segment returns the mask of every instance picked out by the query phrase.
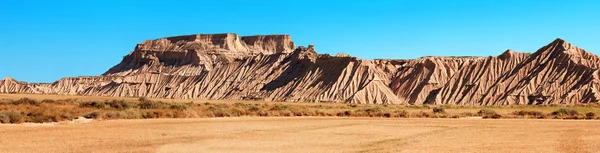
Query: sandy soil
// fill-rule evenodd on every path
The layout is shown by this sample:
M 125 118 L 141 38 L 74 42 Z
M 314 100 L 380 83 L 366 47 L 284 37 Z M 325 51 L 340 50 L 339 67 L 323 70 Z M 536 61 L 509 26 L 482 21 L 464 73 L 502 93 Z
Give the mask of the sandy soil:
M 0 125 L 0 152 L 63 152 L 67 151 L 84 152 L 282 152 L 445 152 L 592 152 L 600 150 L 600 144 L 596 143 L 600 138 L 600 131 L 595 129 L 600 126 L 599 121 L 539 120 L 488 120 L 466 119 L 390 119 L 368 118 L 265 118 L 243 117 L 238 118 L 172 119 L 138 120 L 116 120 L 102 121 L 80 124 L 61 124 L 50 126 L 12 125 Z

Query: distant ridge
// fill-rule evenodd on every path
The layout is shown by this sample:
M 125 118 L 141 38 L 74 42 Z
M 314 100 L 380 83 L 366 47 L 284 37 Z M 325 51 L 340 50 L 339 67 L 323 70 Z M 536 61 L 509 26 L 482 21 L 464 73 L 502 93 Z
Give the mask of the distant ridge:
M 64 78 L 50 84 L 31 84 L 20 82 L 8 77 L 0 81 L 0 93 L 70 94 L 125 97 L 179 98 L 186 99 L 240 99 L 274 101 L 358 103 L 369 104 L 439 104 L 462 105 L 514 105 L 569 104 L 598 102 L 600 98 L 598 94 L 600 59 L 595 55 L 577 47 L 559 38 L 533 53 L 515 52 L 509 49 L 497 56 L 475 57 L 471 56 L 449 57 L 428 56 L 415 59 L 382 59 L 368 60 L 358 59 L 346 54 L 330 55 L 316 53 L 314 45 L 296 47 L 290 35 L 269 35 L 239 36 L 235 34 L 199 34 L 161 38 L 142 42 L 119 63 L 100 76 Z

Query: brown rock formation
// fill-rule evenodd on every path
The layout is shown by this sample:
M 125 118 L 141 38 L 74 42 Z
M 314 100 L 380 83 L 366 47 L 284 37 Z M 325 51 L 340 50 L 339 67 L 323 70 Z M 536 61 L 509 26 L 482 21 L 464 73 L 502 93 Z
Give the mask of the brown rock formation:
M 327 54 L 317 54 L 313 45 L 296 47 L 289 35 L 246 36 L 241 38 L 235 34 L 200 34 L 149 40 L 137 45 L 134 50 L 119 63 L 100 76 L 65 78 L 50 84 L 30 84 L 9 78 L 0 81 L 0 93 L 26 93 L 71 94 L 130 97 L 183 98 L 206 99 L 247 99 L 275 101 L 331 102 L 393 104 L 407 103 L 412 104 L 502 105 L 520 104 L 584 103 L 597 102 L 600 98 L 597 94 L 600 62 L 597 56 L 558 39 L 534 53 L 519 53 L 508 50 L 500 55 L 493 57 L 427 57 L 411 60 L 363 60 L 344 54 L 332 56 Z

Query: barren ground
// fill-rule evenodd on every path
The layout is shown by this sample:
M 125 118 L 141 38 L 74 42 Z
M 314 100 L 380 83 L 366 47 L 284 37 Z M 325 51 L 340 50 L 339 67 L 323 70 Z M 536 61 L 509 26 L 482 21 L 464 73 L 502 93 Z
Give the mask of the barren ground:
M 337 152 L 592 152 L 600 150 L 600 144 L 595 142 L 600 139 L 600 131 L 596 129 L 600 125 L 599 121 L 569 120 L 539 120 L 505 119 L 495 120 L 461 119 L 393 119 L 371 118 L 320 118 L 310 117 L 270 118 L 243 117 L 237 118 L 171 119 L 121 120 L 111 120 L 80 124 L 62 124 L 50 126 L 14 125 L 0 125 L 0 152 L 62 152 L 66 151 L 87 152 L 111 152 L 115 151 L 126 152 L 322 152 L 326 151 Z

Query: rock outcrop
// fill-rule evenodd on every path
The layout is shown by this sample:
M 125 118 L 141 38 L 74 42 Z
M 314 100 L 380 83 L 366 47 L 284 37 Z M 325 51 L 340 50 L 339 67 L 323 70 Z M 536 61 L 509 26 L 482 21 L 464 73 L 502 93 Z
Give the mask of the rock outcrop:
M 317 54 L 314 45 L 296 47 L 289 35 L 239 36 L 235 34 L 198 34 L 149 40 L 137 45 L 134 50 L 119 63 L 100 76 L 64 78 L 52 83 L 32 83 L 19 82 L 11 78 L 0 80 L 0 93 L 31 93 L 93 95 L 100 96 L 168 98 L 203 99 L 239 99 L 300 102 L 325 102 L 379 104 L 440 104 L 463 105 L 517 105 L 589 103 L 599 101 L 600 97 L 597 93 L 600 75 L 597 70 L 600 65 L 600 61 L 597 56 L 559 39 L 533 53 L 521 53 L 508 50 L 498 56 L 480 57 L 426 57 L 410 60 L 397 60 L 387 59 L 365 60 L 343 54 L 332 56 L 328 54 Z

